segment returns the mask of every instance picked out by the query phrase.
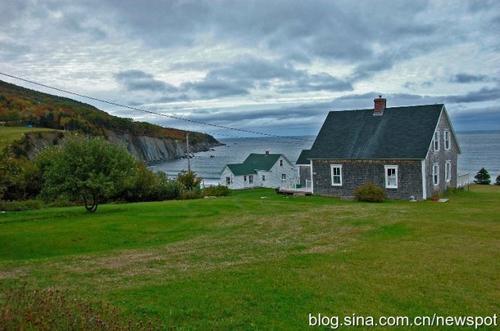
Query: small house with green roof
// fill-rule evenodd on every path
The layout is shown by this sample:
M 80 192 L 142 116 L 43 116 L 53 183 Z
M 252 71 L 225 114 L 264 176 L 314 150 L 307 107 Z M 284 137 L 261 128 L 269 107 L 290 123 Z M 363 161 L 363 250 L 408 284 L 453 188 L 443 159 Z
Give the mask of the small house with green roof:
M 252 153 L 241 163 L 227 164 L 222 171 L 219 184 L 227 186 L 232 189 L 240 189 L 257 187 L 280 188 L 292 187 L 297 181 L 297 172 L 295 166 L 282 154 L 272 154 L 266 151 L 265 154 Z

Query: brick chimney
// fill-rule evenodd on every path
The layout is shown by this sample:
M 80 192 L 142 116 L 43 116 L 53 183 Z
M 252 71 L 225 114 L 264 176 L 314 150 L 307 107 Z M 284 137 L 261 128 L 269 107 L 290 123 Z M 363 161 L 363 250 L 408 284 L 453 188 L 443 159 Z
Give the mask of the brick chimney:
M 375 116 L 379 116 L 384 114 L 383 113 L 386 108 L 386 99 L 381 97 L 383 96 L 381 95 L 379 95 L 379 97 L 374 99 L 374 111 L 373 115 Z
M 269 150 L 266 150 L 265 153 L 267 155 L 271 154 L 270 153 Z

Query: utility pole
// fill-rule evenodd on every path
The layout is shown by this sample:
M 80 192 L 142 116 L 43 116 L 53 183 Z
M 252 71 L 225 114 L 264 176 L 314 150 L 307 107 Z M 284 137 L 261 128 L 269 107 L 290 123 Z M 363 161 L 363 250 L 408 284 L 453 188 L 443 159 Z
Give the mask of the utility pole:
M 188 172 L 191 172 L 191 165 L 190 158 L 189 141 L 189 133 L 186 133 L 186 150 L 187 156 L 188 168 Z

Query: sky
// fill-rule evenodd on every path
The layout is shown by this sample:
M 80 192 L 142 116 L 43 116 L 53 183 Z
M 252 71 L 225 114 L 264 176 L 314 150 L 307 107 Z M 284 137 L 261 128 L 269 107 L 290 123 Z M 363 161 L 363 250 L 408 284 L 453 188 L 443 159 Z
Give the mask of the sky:
M 179 1 L 91 0 L 87 1 L 35 0 L 0 1 L 0 71 L 54 86 L 140 108 L 216 124 L 282 135 L 315 135 L 329 111 L 373 107 L 373 98 L 380 94 L 387 98 L 388 106 L 444 103 L 457 131 L 480 130 L 500 130 L 500 1 L 344 1 L 340 0 L 316 1 L 221 1 L 213 0 Z M 112 114 L 167 126 L 206 132 L 219 137 L 230 137 L 240 134 L 107 105 L 80 99 Z M 62 94 L 0 76 L 5 81 L 54 94 Z

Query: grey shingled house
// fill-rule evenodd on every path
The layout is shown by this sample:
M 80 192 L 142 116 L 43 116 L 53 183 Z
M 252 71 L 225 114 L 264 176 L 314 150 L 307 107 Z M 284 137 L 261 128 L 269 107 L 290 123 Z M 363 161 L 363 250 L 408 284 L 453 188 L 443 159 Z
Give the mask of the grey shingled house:
M 457 187 L 457 159 L 460 149 L 444 104 L 424 105 L 386 108 L 386 100 L 380 96 L 374 100 L 374 108 L 348 111 L 332 111 L 328 115 L 311 149 L 304 154 L 309 162 L 312 176 L 312 190 L 314 194 L 344 197 L 352 197 L 356 188 L 364 183 L 372 182 L 385 189 L 387 196 L 392 199 L 425 199 L 436 193 L 441 193 L 448 188 Z

